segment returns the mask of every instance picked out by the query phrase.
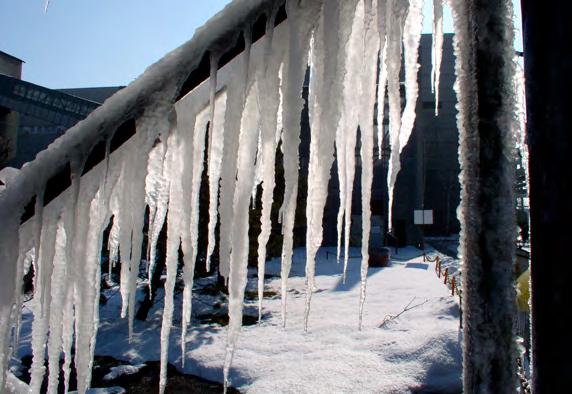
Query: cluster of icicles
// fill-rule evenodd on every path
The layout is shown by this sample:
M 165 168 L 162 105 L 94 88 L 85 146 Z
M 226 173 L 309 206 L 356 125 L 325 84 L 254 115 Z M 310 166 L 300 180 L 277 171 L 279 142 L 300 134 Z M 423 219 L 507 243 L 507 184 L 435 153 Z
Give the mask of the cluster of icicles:
M 218 55 L 212 51 L 210 81 L 173 105 L 158 102 L 154 108 L 148 108 L 137 120 L 137 134 L 117 152 L 106 156 L 106 160 L 82 178 L 82 160 L 72 161 L 72 187 L 44 210 L 39 190 L 35 218 L 28 223 L 32 237 L 21 237 L 16 277 L 20 278 L 33 264 L 34 276 L 31 392 L 39 393 L 45 372 L 44 361 L 46 349 L 48 358 L 48 392 L 57 392 L 61 353 L 67 391 L 74 345 L 79 393 L 83 393 L 89 388 L 99 320 L 100 256 L 104 229 L 114 217 L 109 242 L 110 259 L 121 265 L 122 316 L 127 318 L 131 337 L 143 237 L 145 207 L 149 207 L 148 273 L 151 277 L 157 253 L 156 244 L 162 225 L 167 221 L 166 279 L 161 341 L 160 392 L 165 391 L 169 337 L 172 324 L 179 247 L 184 253 L 184 283 L 181 342 L 184 361 L 187 328 L 191 321 L 191 296 L 197 248 L 200 186 L 205 153 L 208 165 L 209 210 L 207 267 L 215 247 L 215 228 L 220 214 L 220 274 L 229 281 L 229 317 L 227 355 L 224 364 L 225 388 L 241 325 L 248 256 L 248 211 L 257 186 L 262 185 L 262 230 L 258 238 L 259 306 L 261 311 L 266 249 L 271 227 L 270 214 L 274 189 L 276 151 L 280 145 L 283 155 L 285 194 L 279 217 L 284 237 L 282 255 L 282 320 L 286 326 L 288 278 L 292 261 L 293 230 L 297 196 L 301 112 L 304 104 L 302 93 L 307 67 L 311 70 L 308 104 L 311 132 L 307 203 L 306 268 L 307 284 L 304 329 L 307 330 L 314 280 L 316 253 L 322 242 L 322 223 L 331 167 L 336 156 L 339 176 L 338 250 L 344 249 L 344 273 L 347 266 L 353 185 L 355 176 L 357 136 L 361 136 L 362 259 L 358 325 L 360 329 L 366 291 L 370 226 L 370 205 L 375 139 L 381 151 L 386 96 L 389 104 L 389 137 L 392 150 L 388 182 L 391 197 L 399 168 L 399 158 L 414 125 L 417 96 L 418 48 L 421 34 L 423 0 L 307 0 L 286 2 L 288 21 L 274 28 L 275 10 L 268 20 L 265 38 L 252 45 L 246 38 L 246 49 L 228 67 L 217 70 Z M 442 1 L 434 0 L 433 88 L 438 93 L 442 42 Z M 1 338 L 2 349 L 7 349 L 10 336 L 18 343 L 20 295 L 12 312 L 15 329 Z M 400 75 L 402 55 L 405 61 L 405 108 L 401 108 Z M 2 352 L 2 367 L 7 365 L 7 352 Z M 380 126 L 374 130 L 374 116 Z

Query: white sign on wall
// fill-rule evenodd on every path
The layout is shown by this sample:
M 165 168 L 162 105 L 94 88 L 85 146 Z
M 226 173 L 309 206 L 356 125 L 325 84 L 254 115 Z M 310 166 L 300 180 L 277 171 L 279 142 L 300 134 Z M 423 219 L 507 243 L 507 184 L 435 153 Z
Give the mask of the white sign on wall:
M 419 225 L 428 225 L 433 224 L 433 210 L 414 210 L 414 224 Z

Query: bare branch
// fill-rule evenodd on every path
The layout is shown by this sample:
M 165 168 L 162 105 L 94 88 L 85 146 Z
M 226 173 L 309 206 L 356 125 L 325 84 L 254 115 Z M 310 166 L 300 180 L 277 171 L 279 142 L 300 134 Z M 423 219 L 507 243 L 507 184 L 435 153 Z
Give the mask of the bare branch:
M 411 301 L 407 304 L 401 312 L 395 315 L 386 315 L 382 322 L 378 327 L 379 328 L 383 328 L 387 327 L 388 323 L 395 320 L 404 313 L 410 310 L 418 307 L 423 305 L 429 301 L 429 299 L 425 299 L 424 301 L 412 306 L 411 305 L 417 297 L 413 297 Z

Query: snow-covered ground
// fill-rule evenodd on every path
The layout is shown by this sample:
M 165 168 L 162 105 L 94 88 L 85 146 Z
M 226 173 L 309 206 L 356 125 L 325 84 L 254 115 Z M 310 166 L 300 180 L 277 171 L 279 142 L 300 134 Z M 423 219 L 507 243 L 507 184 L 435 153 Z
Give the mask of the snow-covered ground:
M 303 329 L 305 290 L 304 266 L 305 249 L 296 249 L 289 286 L 287 327 L 283 328 L 280 313 L 280 263 L 277 258 L 267 263 L 267 274 L 276 276 L 266 281 L 266 290 L 277 293 L 275 297 L 264 300 L 264 318 L 261 324 L 243 327 L 231 372 L 231 385 L 247 393 L 315 393 L 319 392 L 354 393 L 461 392 L 461 346 L 458 299 L 452 297 L 446 286 L 435 276 L 434 263 L 424 263 L 416 248 L 400 249 L 391 268 L 370 268 L 362 332 L 357 330 L 358 321 L 360 258 L 350 258 L 347 280 L 342 284 L 343 264 L 337 265 L 335 248 L 322 248 L 318 253 L 316 286 L 307 334 Z M 160 335 L 162 302 L 158 302 L 145 322 L 136 321 L 132 343 L 128 342 L 127 321 L 119 319 L 120 297 L 118 293 L 102 308 L 96 354 L 112 356 L 135 366 L 149 360 L 158 360 L 160 355 Z M 222 383 L 227 327 L 201 324 L 195 318 L 188 334 L 187 355 L 184 367 L 181 362 L 180 337 L 180 315 L 175 315 L 170 342 L 169 361 L 185 372 Z M 216 309 L 217 297 L 197 293 L 193 297 L 193 317 Z M 28 329 L 24 327 L 21 355 L 29 352 Z M 256 300 L 246 302 L 248 311 L 255 316 Z M 196 289 L 213 282 L 211 278 L 197 280 Z M 252 271 L 249 286 L 253 291 L 257 283 Z M 402 312 L 407 307 L 411 308 L 393 320 L 388 317 Z M 359 249 L 350 249 L 350 256 L 359 256 Z M 182 298 L 180 293 L 176 298 L 178 304 Z M 379 326 L 388 319 L 383 328 Z

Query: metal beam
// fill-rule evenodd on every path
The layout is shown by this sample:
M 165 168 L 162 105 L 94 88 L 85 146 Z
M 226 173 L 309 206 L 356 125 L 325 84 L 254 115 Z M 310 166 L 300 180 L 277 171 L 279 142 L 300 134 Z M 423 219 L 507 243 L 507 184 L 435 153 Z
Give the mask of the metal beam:
M 572 318 L 572 296 L 570 281 L 572 277 L 572 265 L 570 261 L 570 243 L 572 239 L 572 178 L 568 172 L 572 147 L 572 24 L 569 19 L 572 9 L 570 2 L 562 0 L 545 3 L 537 0 L 521 0 L 522 7 L 527 107 L 527 124 L 529 155 L 531 231 L 532 332 L 533 392 L 538 393 L 559 393 L 570 392 L 569 372 L 572 368 L 572 342 L 567 338 L 569 333 L 569 322 Z

